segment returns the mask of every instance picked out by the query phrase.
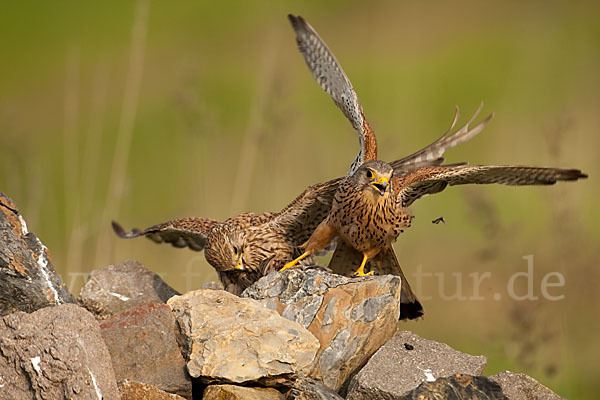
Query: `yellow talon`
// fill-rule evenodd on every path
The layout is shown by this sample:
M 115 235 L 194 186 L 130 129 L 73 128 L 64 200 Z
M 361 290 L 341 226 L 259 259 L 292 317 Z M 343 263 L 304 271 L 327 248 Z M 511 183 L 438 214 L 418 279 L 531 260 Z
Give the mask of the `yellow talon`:
M 309 254 L 305 252 L 300 256 L 292 261 L 289 262 L 282 267 L 279 271 L 280 272 L 290 268 L 294 267 L 303 259 L 309 255 Z
M 367 261 L 367 256 L 365 255 L 364 254 L 362 262 L 358 269 L 357 270 L 352 276 L 355 277 L 361 277 L 374 275 L 374 271 L 371 271 L 367 273 L 364 272 L 364 268 Z

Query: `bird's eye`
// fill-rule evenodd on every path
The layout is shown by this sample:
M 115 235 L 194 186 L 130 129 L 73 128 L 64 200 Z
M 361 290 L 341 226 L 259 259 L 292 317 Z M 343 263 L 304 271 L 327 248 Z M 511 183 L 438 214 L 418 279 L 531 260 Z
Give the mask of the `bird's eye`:
M 238 248 L 234 246 L 233 248 L 234 254 L 235 255 L 237 256 L 238 254 Z
M 366 171 L 367 178 L 372 179 L 374 178 L 374 174 L 371 170 L 367 170 L 367 173 Z

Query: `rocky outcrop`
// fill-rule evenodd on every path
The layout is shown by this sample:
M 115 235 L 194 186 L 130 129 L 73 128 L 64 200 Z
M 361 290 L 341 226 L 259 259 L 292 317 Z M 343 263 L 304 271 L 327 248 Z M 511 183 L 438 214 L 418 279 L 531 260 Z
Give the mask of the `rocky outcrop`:
M 88 311 L 74 304 L 43 308 L 30 314 L 19 312 L 0 318 L 0 376 L 2 380 L 0 387 L 0 399 L 25 399 L 29 398 L 52 399 L 90 399 L 95 398 L 115 399 L 119 396 L 109 353 L 102 339 L 97 321 Z
M 300 378 L 295 381 L 292 388 L 287 393 L 287 399 L 292 400 L 343 400 L 343 397 L 319 381 L 308 378 Z
M 509 400 L 564 400 L 562 397 L 556 394 L 551 390 L 538 382 L 534 378 L 522 373 L 514 373 L 509 371 L 505 371 L 489 377 L 493 381 L 498 383 Z
M 211 385 L 206 388 L 203 394 L 203 400 L 283 400 L 286 398 L 278 391 L 271 388 L 262 388 L 244 387 L 232 385 Z
M 158 389 L 188 398 L 192 397 L 192 386 L 190 378 L 186 370 L 186 364 L 178 347 L 176 337 L 177 327 L 169 306 L 161 303 L 149 303 L 129 310 L 112 317 L 100 325 L 102 335 L 111 356 L 116 378 L 119 382 L 126 379 L 143 383 L 152 384 Z
M 119 264 L 111 265 L 92 271 L 87 281 L 81 290 L 78 300 L 83 306 L 96 315 L 99 320 L 103 320 L 134 307 L 151 302 L 164 303 L 171 297 L 180 294 L 163 281 L 160 276 L 151 271 L 138 261 L 132 260 L 127 260 Z
M 32 312 L 44 307 L 69 303 L 74 303 L 74 299 L 56 273 L 51 262 L 48 250 L 34 234 L 29 232 L 25 221 L 10 198 L 0 191 L 0 283 L 0 316 L 9 314 L 18 311 Z
M 390 275 L 359 278 L 349 278 L 333 274 L 320 270 L 304 270 L 300 268 L 294 268 L 280 273 L 274 272 L 262 278 L 244 292 L 241 296 L 256 299 L 267 307 L 279 311 L 283 317 L 299 323 L 310 331 L 321 342 L 315 365 L 309 376 L 322 381 L 333 390 L 338 390 L 347 378 L 396 332 L 398 322 L 401 281 L 399 277 Z
M 184 400 L 184 398 L 175 394 L 169 393 L 161 390 L 155 386 L 145 383 L 128 380 L 121 381 L 118 386 L 121 396 L 121 400 Z
M 197 290 L 170 299 L 168 303 L 174 314 L 181 332 L 180 344 L 188 361 L 187 368 L 192 377 L 199 378 L 206 383 L 220 382 L 229 383 L 259 382 L 270 385 L 281 383 L 309 373 L 313 366 L 319 343 L 315 337 L 299 324 L 281 317 L 277 312 L 267 309 L 254 300 L 241 298 L 221 290 Z
M 474 376 L 462 374 L 456 374 L 451 376 L 439 378 L 431 382 L 423 382 L 416 388 L 404 395 L 399 397 L 384 397 L 386 399 L 411 400 L 437 400 L 441 399 L 452 400 L 508 400 L 497 383 L 483 376 Z M 382 397 L 362 397 L 366 399 L 374 398 L 381 399 Z
M 353 377 L 349 387 L 347 399 L 355 400 L 364 399 L 402 399 L 405 394 L 414 389 L 424 382 L 432 382 L 439 378 L 447 377 L 456 374 L 481 375 L 486 365 L 487 359 L 482 356 L 475 356 L 463 353 L 453 349 L 446 344 L 424 339 L 409 331 L 401 331 L 377 351 L 363 368 Z

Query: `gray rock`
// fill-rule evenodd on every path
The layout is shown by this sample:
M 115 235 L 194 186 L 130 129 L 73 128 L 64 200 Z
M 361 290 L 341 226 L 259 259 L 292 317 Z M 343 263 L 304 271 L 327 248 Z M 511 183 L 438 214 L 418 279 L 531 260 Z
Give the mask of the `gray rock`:
M 33 233 L 28 232 L 26 222 L 19 213 L 15 204 L 4 193 L 0 192 L 0 283 L 0 316 L 10 314 L 17 311 L 33 312 L 44 307 L 76 302 L 73 297 L 68 291 L 58 274 L 56 274 L 47 249 Z
M 400 397 L 393 397 L 393 399 L 410 400 L 438 400 L 442 399 L 447 400 L 508 400 L 497 383 L 483 376 L 474 376 L 462 374 L 456 374 L 451 376 L 439 378 L 432 382 L 423 382 L 415 389 Z M 388 399 L 388 397 L 368 397 L 378 399 L 383 398 Z
M 453 349 L 446 344 L 424 339 L 409 331 L 401 331 L 377 351 L 363 368 L 352 378 L 348 392 L 347 399 L 351 400 L 366 399 L 398 399 L 424 382 L 456 374 L 481 375 L 486 365 L 487 359 L 483 356 L 475 356 L 463 353 Z
M 192 398 L 192 387 L 191 380 L 186 370 L 186 365 L 177 343 L 176 334 L 177 327 L 169 306 L 161 303 L 149 303 L 134 308 L 114 316 L 100 325 L 102 335 L 110 353 L 117 381 L 127 379 L 156 386 L 160 390 L 177 394 L 187 398 Z
M 211 385 L 206 388 L 203 394 L 203 400 L 284 400 L 284 396 L 277 390 L 270 388 L 260 388 L 244 387 L 232 385 Z
M 184 397 L 174 394 L 165 392 L 150 384 L 128 380 L 120 381 L 118 386 L 121 396 L 121 400 L 184 400 Z
M 291 400 L 343 400 L 343 398 L 336 392 L 326 386 L 322 383 L 313 379 L 307 378 L 296 379 L 291 390 L 288 391 L 286 399 Z
M 564 398 L 558 395 L 548 388 L 538 382 L 534 378 L 522 373 L 515 373 L 508 371 L 504 371 L 488 378 L 498 383 L 509 400 L 560 400 Z
M 78 300 L 83 306 L 96 315 L 96 319 L 103 320 L 134 307 L 151 302 L 164 303 L 171 297 L 180 294 L 168 285 L 156 274 L 137 261 L 133 260 L 127 260 L 119 264 L 111 265 L 92 271 L 87 281 L 81 290 Z
M 109 353 L 102 339 L 99 326 L 93 315 L 86 310 L 74 304 L 43 308 L 30 314 L 19 312 L 0 318 L 0 398 L 5 399 L 99 399 L 118 399 L 119 395 Z
M 337 391 L 354 371 L 359 367 L 381 346 L 394 335 L 397 329 L 399 310 L 401 282 L 399 277 L 389 275 L 360 278 L 350 278 L 329 273 L 321 270 L 294 268 L 280 273 L 274 272 L 262 278 L 244 292 L 241 296 L 256 299 L 268 308 L 276 310 L 283 316 L 299 323 L 313 333 L 321 344 L 315 367 L 309 376 L 322 381 L 329 387 Z
M 313 366 L 315 355 L 319 347 L 319 342 L 314 336 L 299 324 L 281 317 L 277 312 L 268 309 L 252 299 L 244 299 L 224 291 L 208 290 L 197 290 L 170 299 L 168 303 L 174 314 L 181 332 L 179 343 L 188 362 L 187 367 L 191 377 L 199 378 L 206 383 L 237 383 L 258 381 L 267 385 L 278 384 L 290 379 L 308 374 Z

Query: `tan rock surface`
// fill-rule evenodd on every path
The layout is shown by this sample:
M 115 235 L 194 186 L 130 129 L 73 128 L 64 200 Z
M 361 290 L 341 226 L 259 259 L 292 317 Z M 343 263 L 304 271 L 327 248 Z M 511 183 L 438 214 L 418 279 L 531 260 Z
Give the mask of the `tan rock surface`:
M 246 290 L 243 295 L 261 301 L 266 307 L 279 311 L 284 317 L 298 322 L 308 329 L 321 342 L 315 367 L 310 373 L 310 377 L 321 380 L 330 388 L 338 390 L 355 369 L 360 366 L 380 347 L 396 333 L 398 323 L 401 282 L 399 277 L 389 275 L 360 278 L 350 278 L 328 273 L 320 270 L 304 270 L 298 267 L 281 273 L 271 273 Z
M 121 396 L 121 400 L 184 400 L 185 398 L 178 395 L 162 391 L 155 386 L 145 383 L 128 380 L 125 380 L 119 383 L 119 389 Z
M 280 383 L 287 379 L 308 374 L 314 365 L 315 355 L 319 348 L 319 342 L 313 335 L 299 324 L 282 317 L 275 311 L 267 309 L 254 300 L 241 298 L 221 290 L 198 290 L 179 296 L 175 296 L 168 301 L 178 323 L 181 333 L 179 342 L 188 361 L 187 366 L 190 375 L 207 383 L 217 382 L 236 383 L 259 381 L 266 384 Z
M 244 387 L 232 385 L 211 385 L 206 388 L 203 395 L 203 400 L 283 400 L 286 398 L 278 391 L 271 388 L 260 388 Z

